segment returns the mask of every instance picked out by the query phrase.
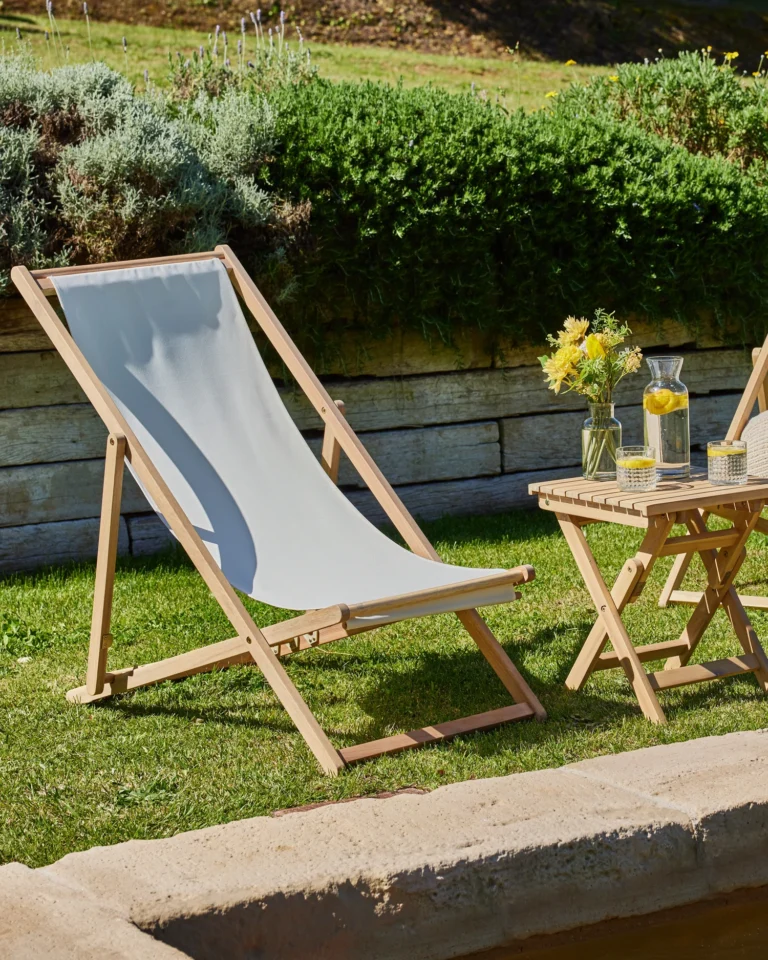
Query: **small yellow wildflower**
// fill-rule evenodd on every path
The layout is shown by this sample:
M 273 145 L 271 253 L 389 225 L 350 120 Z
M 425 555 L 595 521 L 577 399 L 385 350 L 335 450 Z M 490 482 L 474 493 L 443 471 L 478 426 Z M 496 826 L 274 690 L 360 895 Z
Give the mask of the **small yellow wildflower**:
M 571 66 L 576 65 L 576 61 L 574 59 L 570 59 L 565 62 L 565 66 Z
M 606 349 L 599 336 L 595 334 L 590 334 L 586 339 L 584 343 L 585 352 L 588 358 L 592 360 L 604 357 L 606 356 Z
M 556 91 L 548 91 L 545 95 L 546 98 L 553 98 L 558 96 L 558 92 Z
M 761 73 L 758 69 L 756 72 L 755 70 L 752 74 L 753 77 L 757 77 L 761 75 Z
M 706 49 L 707 53 L 711 53 L 712 49 L 712 47 L 711 45 L 707 45 Z
M 732 52 L 726 52 L 724 56 L 725 56 L 725 60 L 729 62 L 738 58 L 739 54 L 737 50 Z
M 625 355 L 624 362 L 624 367 L 627 373 L 633 373 L 640 369 L 642 354 L 639 347 L 635 347 Z
M 617 82 L 619 80 L 619 76 L 617 75 L 610 75 L 609 77 L 609 81 L 613 82 Z
M 563 345 L 574 345 L 580 343 L 586 335 L 590 322 L 583 318 L 578 319 L 569 315 L 564 324 L 564 329 L 558 334 L 558 341 Z

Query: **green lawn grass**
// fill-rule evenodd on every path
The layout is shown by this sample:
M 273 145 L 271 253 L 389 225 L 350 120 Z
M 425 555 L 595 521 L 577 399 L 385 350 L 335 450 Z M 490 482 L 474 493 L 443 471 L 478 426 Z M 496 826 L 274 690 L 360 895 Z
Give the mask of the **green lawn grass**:
M 506 567 L 525 562 L 536 565 L 538 579 L 523 588 L 522 601 L 485 611 L 491 626 L 550 712 L 547 723 L 524 722 L 348 768 L 336 780 L 325 777 L 255 667 L 239 667 L 146 689 L 93 706 L 70 706 L 65 692 L 84 680 L 94 568 L 85 566 L 10 577 L 0 583 L 0 659 L 0 861 L 17 860 L 38 867 L 74 850 L 136 838 L 154 838 L 315 801 L 336 800 L 414 785 L 430 789 L 449 782 L 551 767 L 593 756 L 708 735 L 768 726 L 768 702 L 751 676 L 661 693 L 670 724 L 657 728 L 642 717 L 624 675 L 617 671 L 599 673 L 580 694 L 567 691 L 563 682 L 594 619 L 593 607 L 552 515 L 520 511 L 509 515 L 442 522 L 428 527 L 444 558 L 462 564 Z M 287 671 L 338 747 L 497 707 L 510 702 L 502 686 L 453 616 L 441 616 L 399 625 L 293 656 L 286 661 Z M 195 571 L 174 554 L 155 559 L 121 563 L 116 587 L 112 667 L 123 667 L 175 654 L 230 636 L 231 629 Z M 680 633 L 691 608 L 657 609 L 656 598 L 671 560 L 660 562 L 642 599 L 626 613 L 631 634 L 641 642 L 671 639 Z M 638 530 L 608 526 L 588 529 L 599 562 L 611 577 L 640 540 Z M 768 540 L 753 535 L 750 556 L 738 579 L 753 592 L 767 591 Z M 740 652 L 724 614 L 718 613 L 699 654 L 705 660 Z M 281 614 L 248 600 L 259 624 L 274 622 Z M 767 634 L 766 614 L 754 614 L 757 633 Z M 702 569 L 697 560 L 687 579 L 694 584 Z
M 570 83 L 609 70 L 604 67 L 567 66 L 563 64 L 521 60 L 512 56 L 495 59 L 426 54 L 375 47 L 310 44 L 313 58 L 322 76 L 335 80 L 374 80 L 394 83 L 401 79 L 407 85 L 433 83 L 454 92 L 468 91 L 474 83 L 477 91 L 486 90 L 489 96 L 499 95 L 509 107 L 530 110 L 545 106 L 547 92 L 561 90 Z M 208 41 L 208 35 L 186 30 L 92 22 L 90 47 L 84 20 L 58 20 L 61 44 L 56 36 L 46 43 L 45 32 L 50 27 L 46 17 L 4 14 L 0 10 L 0 34 L 8 50 L 16 45 L 15 32 L 18 26 L 24 39 L 46 67 L 100 58 L 142 87 L 146 69 L 153 83 L 164 84 L 168 71 L 168 56 L 179 52 L 186 58 Z M 127 39 L 127 54 L 122 49 L 122 36 Z M 248 43 L 253 45 L 254 39 L 250 33 Z M 237 38 L 232 38 L 233 49 Z

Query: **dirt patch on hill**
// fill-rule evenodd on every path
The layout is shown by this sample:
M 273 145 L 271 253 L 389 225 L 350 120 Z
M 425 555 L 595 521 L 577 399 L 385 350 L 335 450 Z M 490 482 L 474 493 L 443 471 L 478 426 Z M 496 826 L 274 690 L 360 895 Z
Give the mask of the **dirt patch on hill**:
M 711 2 L 689 3 L 632 2 L 625 0 L 384 0 L 284 0 L 290 25 L 299 26 L 309 40 L 400 47 L 430 52 L 495 56 L 518 43 L 528 56 L 552 59 L 574 59 L 586 63 L 608 63 L 656 56 L 660 47 L 666 54 L 710 44 L 717 50 L 740 50 L 743 63 L 751 63 L 768 45 L 768 14 Z M 238 31 L 240 16 L 257 6 L 260 0 L 90 0 L 89 8 L 94 19 L 163 26 L 182 26 L 211 31 L 216 23 L 230 31 Z M 0 5 L 2 12 L 39 13 L 45 8 L 42 0 L 4 0 Z M 59 17 L 82 17 L 82 0 L 55 0 L 55 10 Z M 281 3 L 261 0 L 266 23 L 277 23 Z

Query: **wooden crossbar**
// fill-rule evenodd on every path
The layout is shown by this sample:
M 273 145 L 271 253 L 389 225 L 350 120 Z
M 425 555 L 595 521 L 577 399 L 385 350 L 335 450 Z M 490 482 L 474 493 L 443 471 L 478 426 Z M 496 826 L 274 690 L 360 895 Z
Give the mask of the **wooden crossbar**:
M 660 659 L 677 654 L 683 653 L 687 648 L 686 642 L 679 640 L 675 640 L 653 643 L 635 647 L 635 651 L 640 662 L 646 662 Z M 599 657 L 593 669 L 595 671 L 617 668 L 622 666 L 622 660 L 616 652 L 603 652 Z
M 684 666 L 649 674 L 649 679 L 654 690 L 660 690 L 753 672 L 758 669 L 760 665 L 758 659 L 755 655 L 751 654 L 722 659 L 702 664 Z
M 714 548 L 719 549 L 732 546 L 737 542 L 738 534 L 731 530 L 719 530 L 668 538 L 659 553 L 660 557 L 698 552 L 703 549 Z
M 686 605 L 697 605 L 701 600 L 703 595 L 701 591 L 691 591 L 675 590 L 669 595 L 670 602 L 680 603 Z M 746 608 L 755 609 L 768 610 L 768 597 L 764 596 L 744 594 L 738 594 L 742 604 Z
M 408 749 L 445 740 L 469 732 L 488 730 L 511 721 L 529 718 L 535 715 L 529 704 L 521 703 L 495 710 L 399 734 L 351 747 L 340 749 L 339 753 L 346 763 L 360 762 L 382 754 L 395 753 Z
M 400 736 L 414 746 L 512 720 L 547 717 L 541 703 L 476 610 L 461 607 L 460 598 L 483 582 L 488 589 L 532 579 L 532 568 L 521 568 L 476 581 L 359 604 L 357 622 L 343 604 L 306 614 L 260 630 L 216 563 L 112 398 L 83 355 L 47 298 L 55 296 L 54 278 L 60 276 L 217 258 L 222 261 L 237 293 L 325 424 L 322 463 L 332 480 L 337 480 L 340 455 L 344 452 L 409 547 L 415 554 L 440 563 L 440 558 L 344 418 L 343 405 L 332 400 L 230 248 L 222 244 L 212 252 L 34 271 L 14 266 L 12 280 L 115 440 L 114 457 L 108 447 L 87 684 L 68 693 L 70 699 L 84 704 L 143 686 L 249 661 L 257 664 L 325 772 L 334 776 L 346 763 L 406 747 L 365 743 L 355 752 L 336 750 L 282 667 L 279 656 L 373 628 L 359 618 L 384 613 L 379 622 L 425 615 L 418 603 L 435 599 L 447 602 L 515 701 L 514 706 Z M 109 672 L 106 659 L 112 642 L 110 627 L 119 509 L 119 483 L 124 459 L 128 461 L 149 496 L 192 561 L 236 631 L 234 638 L 151 664 Z M 519 596 L 514 590 L 487 602 L 504 602 Z

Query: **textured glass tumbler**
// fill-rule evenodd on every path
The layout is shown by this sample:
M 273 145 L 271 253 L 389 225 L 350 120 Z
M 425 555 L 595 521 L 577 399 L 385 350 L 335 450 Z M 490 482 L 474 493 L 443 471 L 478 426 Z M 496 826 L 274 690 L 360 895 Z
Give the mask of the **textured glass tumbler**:
M 649 446 L 637 445 L 618 447 L 616 464 L 619 489 L 628 492 L 641 492 L 650 491 L 656 488 L 658 475 L 655 448 Z
M 708 480 L 712 485 L 739 485 L 746 484 L 748 479 L 747 460 L 747 445 L 745 441 L 736 440 L 729 443 L 722 441 L 709 442 L 707 446 Z

